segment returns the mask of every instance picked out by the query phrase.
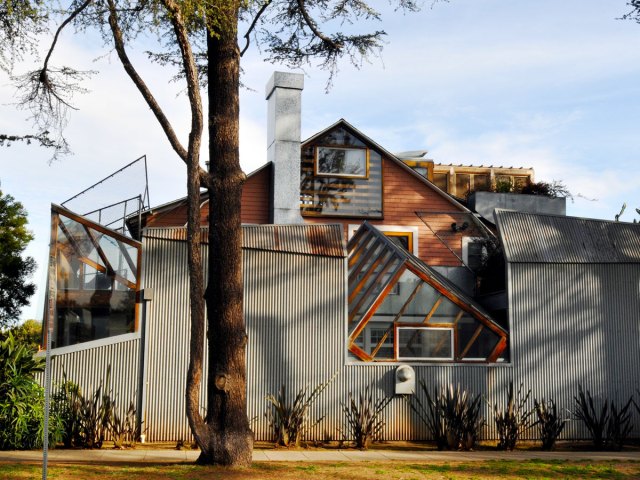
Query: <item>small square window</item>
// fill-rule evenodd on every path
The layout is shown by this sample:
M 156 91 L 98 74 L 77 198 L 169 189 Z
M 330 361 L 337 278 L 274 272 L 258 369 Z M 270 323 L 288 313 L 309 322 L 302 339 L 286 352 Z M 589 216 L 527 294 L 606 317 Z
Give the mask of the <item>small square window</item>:
M 316 147 L 316 160 L 315 165 L 316 171 L 316 175 L 321 176 L 359 178 L 368 178 L 368 149 L 359 148 Z

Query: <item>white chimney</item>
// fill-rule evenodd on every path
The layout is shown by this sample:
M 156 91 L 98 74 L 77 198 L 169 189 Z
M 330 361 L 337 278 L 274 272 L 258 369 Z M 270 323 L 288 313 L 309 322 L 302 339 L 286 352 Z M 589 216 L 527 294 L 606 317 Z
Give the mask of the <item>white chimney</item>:
M 274 72 L 266 87 L 266 98 L 268 102 L 267 141 L 267 160 L 273 163 L 273 204 L 272 220 L 274 224 L 299 224 L 303 222 L 300 212 L 301 105 L 301 93 L 303 89 L 304 79 L 302 74 L 279 72 Z

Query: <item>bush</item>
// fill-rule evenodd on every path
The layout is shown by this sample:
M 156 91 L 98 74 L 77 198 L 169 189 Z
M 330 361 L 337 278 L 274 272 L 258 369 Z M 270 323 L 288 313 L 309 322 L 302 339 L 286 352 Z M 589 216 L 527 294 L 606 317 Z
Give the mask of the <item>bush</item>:
M 433 398 L 429 393 L 425 383 L 421 381 L 420 385 L 427 399 L 425 406 L 417 395 L 413 397 L 410 404 L 412 409 L 428 428 L 439 450 L 446 449 L 461 449 L 468 450 L 474 447 L 482 427 L 485 423 L 480 414 L 481 395 L 474 397 L 459 385 L 455 388 L 451 385 L 434 390 Z
M 632 429 L 630 408 L 633 402 L 632 397 L 621 409 L 617 408 L 615 404 L 606 398 L 598 410 L 589 391 L 584 392 L 580 384 L 578 390 L 578 396 L 574 398 L 576 404 L 576 408 L 573 415 L 584 423 L 592 438 L 593 446 L 597 449 L 604 449 L 607 445 L 620 450 Z
M 320 423 L 324 417 L 317 420 L 312 425 L 307 425 L 309 408 L 313 404 L 320 394 L 329 384 L 335 376 L 330 379 L 318 385 L 308 394 L 308 386 L 300 389 L 293 400 L 288 399 L 286 393 L 285 385 L 282 386 L 277 395 L 267 395 L 266 400 L 270 404 L 265 415 L 274 434 L 276 445 L 285 446 L 299 446 L 307 430 Z
M 44 370 L 44 359 L 34 357 L 34 351 L 27 346 L 16 341 L 10 332 L 4 340 L 0 341 L 0 449 L 4 450 L 13 449 L 30 449 L 42 447 L 44 427 L 44 389 L 38 385 L 35 379 L 35 374 Z M 53 447 L 61 438 L 60 421 L 53 414 L 50 418 L 50 443 Z
M 503 408 L 499 408 L 498 403 L 494 404 L 494 419 L 499 437 L 499 441 L 497 447 L 502 450 L 513 450 L 522 434 L 532 426 L 531 420 L 532 410 L 527 408 L 526 404 L 532 391 L 530 389 L 524 396 L 522 392 L 523 386 L 521 383 L 516 396 L 514 393 L 513 382 L 510 382 L 507 393 L 507 405 Z
M 382 414 L 392 399 L 392 397 L 383 397 L 374 401 L 372 392 L 367 386 L 363 394 L 359 394 L 357 402 L 350 391 L 347 404 L 341 403 L 342 408 L 347 420 L 348 433 L 347 437 L 354 440 L 356 448 L 364 450 L 368 448 L 372 442 L 378 440 L 385 424 Z
M 547 401 L 543 398 L 539 403 L 537 399 L 534 399 L 534 407 L 537 417 L 537 421 L 533 424 L 538 427 L 539 435 L 542 442 L 542 450 L 552 450 L 557 439 L 565 427 L 567 420 L 559 417 L 555 403 L 550 399 Z
M 550 183 L 544 182 L 544 181 L 529 183 L 521 190 L 521 194 L 538 195 L 553 198 L 566 198 L 573 199 L 572 195 L 563 182 L 554 180 Z
M 53 409 L 61 420 L 63 431 L 63 440 L 65 447 L 88 448 L 86 449 L 100 448 L 108 437 L 112 439 L 116 448 L 121 448 L 126 445 L 133 445 L 139 436 L 136 420 L 136 410 L 133 401 L 123 416 L 119 413 L 112 391 L 108 389 L 110 381 L 110 367 L 107 368 L 106 387 L 102 382 L 90 397 L 85 397 L 79 387 L 75 383 L 65 380 L 53 396 Z

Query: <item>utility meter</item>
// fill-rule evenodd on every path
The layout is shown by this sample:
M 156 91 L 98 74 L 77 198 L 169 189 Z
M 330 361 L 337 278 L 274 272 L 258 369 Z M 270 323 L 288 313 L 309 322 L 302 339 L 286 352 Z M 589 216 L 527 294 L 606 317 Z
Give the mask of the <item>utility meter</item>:
M 411 366 L 407 365 L 401 365 L 396 368 L 395 374 L 395 394 L 403 394 L 403 395 L 415 393 L 415 374 L 414 370 Z

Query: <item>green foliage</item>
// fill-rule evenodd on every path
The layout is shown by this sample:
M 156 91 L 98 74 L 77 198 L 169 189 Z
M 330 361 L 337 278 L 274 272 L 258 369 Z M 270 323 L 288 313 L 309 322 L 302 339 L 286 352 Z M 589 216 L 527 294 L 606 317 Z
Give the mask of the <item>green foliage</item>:
M 558 414 L 556 405 L 551 399 L 547 400 L 543 398 L 539 403 L 537 399 L 534 399 L 534 408 L 537 416 L 537 420 L 534 424 L 538 429 L 540 438 L 542 442 L 542 450 L 552 450 L 557 439 L 565 427 L 567 420 L 561 419 Z
M 591 435 L 593 446 L 597 449 L 601 449 L 610 446 L 616 449 L 621 449 L 626 439 L 632 430 L 631 417 L 631 407 L 633 403 L 632 397 L 628 401 L 622 408 L 618 408 L 614 403 L 605 398 L 600 408 L 597 408 L 589 391 L 584 392 L 580 384 L 578 390 L 578 396 L 574 398 L 575 404 L 574 416 L 583 422 Z
M 507 401 L 506 406 L 501 407 L 496 403 L 493 408 L 494 412 L 494 419 L 498 433 L 499 439 L 497 447 L 502 450 L 513 450 L 522 434 L 532 426 L 531 420 L 532 410 L 526 406 L 532 390 L 529 390 L 523 396 L 523 385 L 521 384 L 516 394 L 514 394 L 513 382 L 510 382 L 507 393 Z
M 101 383 L 91 396 L 85 397 L 78 385 L 70 381 L 65 380 L 57 389 L 52 397 L 53 401 L 52 409 L 61 420 L 64 432 L 62 440 L 67 448 L 73 447 L 90 449 L 100 448 L 107 437 L 112 439 L 116 448 L 134 444 L 139 434 L 137 427 L 136 417 L 137 411 L 132 401 L 124 415 L 120 414 L 112 391 L 109 387 L 110 383 L 110 366 L 107 370 L 106 381 Z
M 35 374 L 44 370 L 44 364 L 43 359 L 33 356 L 35 352 L 27 346 L 16 341 L 10 332 L 4 340 L 0 340 L 0 449 L 28 449 L 37 448 L 42 446 L 44 422 L 44 390 L 36 383 Z M 60 422 L 54 414 L 50 419 L 50 442 L 53 446 L 61 437 Z
M 0 339 L 5 339 L 9 333 L 12 335 L 16 342 L 22 344 L 35 351 L 38 351 L 42 340 L 42 328 L 41 323 L 36 320 L 30 319 L 18 325 L 12 327 L 6 331 L 0 332 Z
M 513 184 L 511 180 L 509 179 L 498 179 L 496 182 L 495 188 L 495 192 L 500 193 L 511 193 L 513 190 Z
M 30 257 L 22 258 L 22 253 L 33 238 L 32 234 L 27 229 L 27 214 L 21 203 L 17 202 L 11 195 L 4 195 L 0 189 L 0 327 L 5 327 L 16 320 L 22 307 L 29 304 L 29 299 L 35 291 L 35 285 L 27 281 L 28 277 L 32 274 L 36 266 L 35 261 Z
M 324 417 L 320 418 L 310 425 L 308 425 L 309 415 L 309 410 L 311 406 L 322 392 L 332 381 L 335 377 L 335 375 L 327 381 L 317 385 L 309 394 L 308 387 L 301 388 L 293 399 L 287 398 L 285 386 L 284 384 L 276 395 L 267 394 L 266 399 L 269 405 L 265 415 L 274 434 L 276 445 L 287 446 L 299 446 L 303 439 L 305 432 L 309 429 L 320 423 Z
M 485 423 L 480 413 L 481 401 L 481 395 L 474 396 L 459 386 L 448 385 L 450 386 L 435 390 L 432 398 L 425 383 L 421 380 L 420 384 L 426 398 L 426 406 L 417 395 L 412 397 L 410 405 L 429 430 L 439 450 L 447 448 L 469 450 L 474 447 L 481 429 Z
M 544 181 L 528 183 L 521 191 L 522 194 L 537 195 L 553 198 L 573 198 L 573 196 L 563 182 L 554 180 L 550 183 Z
M 350 391 L 347 404 L 341 403 L 342 409 L 345 415 L 347 421 L 348 433 L 347 437 L 354 440 L 356 448 L 364 450 L 368 448 L 373 441 L 379 440 L 380 436 L 385 424 L 382 414 L 392 399 L 392 397 L 384 397 L 374 400 L 373 395 L 373 391 L 367 386 L 363 394 L 360 394 L 356 400 Z
M 631 420 L 631 412 L 632 398 L 630 398 L 626 404 L 620 409 L 612 402 L 610 404 L 610 415 L 607 427 L 607 443 L 613 448 L 620 451 L 633 428 Z

